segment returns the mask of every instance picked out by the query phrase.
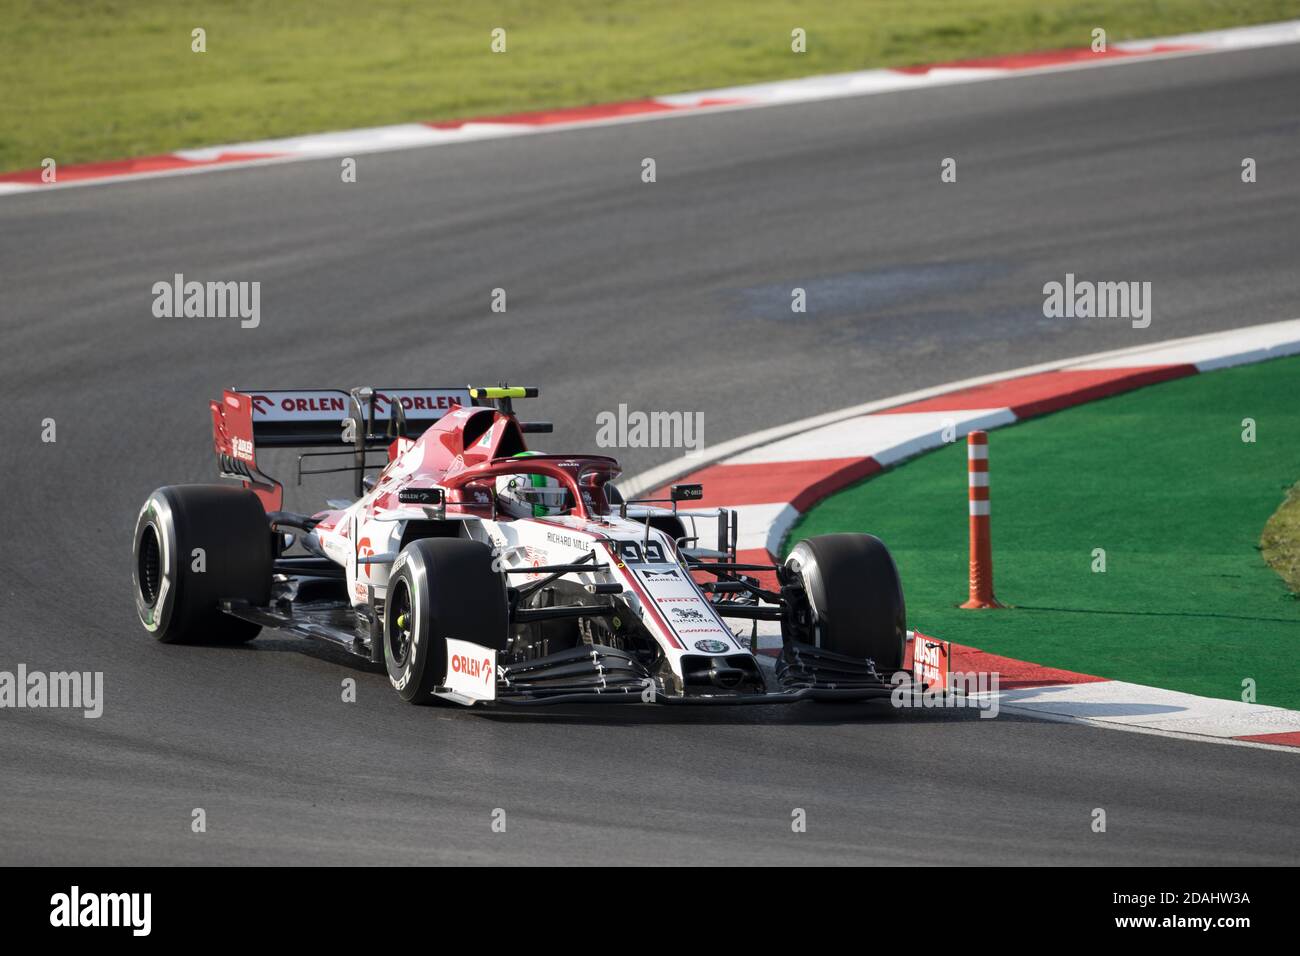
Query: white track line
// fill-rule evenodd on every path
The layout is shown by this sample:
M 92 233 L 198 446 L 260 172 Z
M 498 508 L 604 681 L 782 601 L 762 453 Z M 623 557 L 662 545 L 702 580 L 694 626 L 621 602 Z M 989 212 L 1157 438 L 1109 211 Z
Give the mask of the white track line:
M 52 183 L 0 182 L 0 197 L 149 178 L 163 178 L 326 158 L 411 149 L 570 130 L 898 92 L 958 84 L 1098 68 L 1296 43 L 1300 41 L 1300 20 L 1171 37 L 1112 43 L 1112 50 L 1132 54 L 1025 66 L 928 66 L 915 69 L 874 69 L 652 97 L 650 101 L 672 109 L 616 116 L 620 103 L 604 104 L 610 114 L 568 121 L 560 117 L 544 123 L 488 117 L 438 127 L 418 122 L 320 133 L 175 151 L 166 155 L 185 162 L 210 162 L 223 154 L 272 153 L 277 155 L 205 165 L 121 173 Z M 1177 46 L 1195 49 L 1170 50 L 1159 48 Z

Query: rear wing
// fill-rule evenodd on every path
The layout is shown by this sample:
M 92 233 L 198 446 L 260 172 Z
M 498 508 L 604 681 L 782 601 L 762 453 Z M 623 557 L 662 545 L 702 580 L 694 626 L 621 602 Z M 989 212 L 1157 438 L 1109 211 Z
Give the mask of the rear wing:
M 261 447 L 328 447 L 353 443 L 353 429 L 365 422 L 369 434 L 381 426 L 385 434 L 374 437 L 397 437 L 397 429 L 402 428 L 404 437 L 416 438 L 453 407 L 471 405 L 470 389 L 465 388 L 359 388 L 350 392 L 330 389 L 276 390 L 225 390 L 222 403 L 212 402 L 212 408 L 222 406 L 230 412 L 243 412 L 243 406 L 230 402 L 231 396 L 246 398 L 253 439 Z
M 282 485 L 258 469 L 257 448 L 337 448 L 317 455 L 354 455 L 354 464 L 324 471 L 355 471 L 356 493 L 360 496 L 367 450 L 386 449 L 394 440 L 417 438 L 454 407 L 475 404 L 469 387 L 381 388 L 362 387 L 347 391 L 332 389 L 225 389 L 221 400 L 210 402 L 214 441 L 222 476 L 240 480 L 259 495 L 267 511 L 281 510 Z

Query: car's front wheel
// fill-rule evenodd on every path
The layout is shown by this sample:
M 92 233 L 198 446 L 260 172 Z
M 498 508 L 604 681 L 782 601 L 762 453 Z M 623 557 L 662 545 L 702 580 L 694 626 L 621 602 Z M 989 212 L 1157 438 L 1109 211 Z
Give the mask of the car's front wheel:
M 492 551 L 487 545 L 469 539 L 431 538 L 414 541 L 403 549 L 393 565 L 389 578 L 384 613 L 384 658 L 390 682 L 401 698 L 411 703 L 429 703 L 446 673 L 446 638 L 460 639 L 502 651 L 507 646 L 509 611 L 503 574 L 493 567 Z
M 900 579 L 892 557 L 883 542 L 871 534 L 839 533 L 812 537 L 797 544 L 785 564 L 798 572 L 811 607 L 815 641 L 823 649 L 852 657 L 872 659 L 879 673 L 888 675 L 902 667 L 906 635 L 906 610 Z

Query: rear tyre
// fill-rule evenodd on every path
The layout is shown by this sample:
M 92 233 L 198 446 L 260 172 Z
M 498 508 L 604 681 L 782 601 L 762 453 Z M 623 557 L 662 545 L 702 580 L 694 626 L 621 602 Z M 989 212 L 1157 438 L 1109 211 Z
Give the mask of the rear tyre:
M 272 578 L 272 536 L 261 502 L 251 490 L 219 485 L 189 485 L 162 487 L 149 496 L 138 517 L 134 539 L 133 579 L 137 612 L 141 622 L 160 642 L 236 644 L 250 640 L 261 630 L 260 626 L 223 614 L 218 603 L 223 599 L 243 600 L 258 607 L 269 603 Z
M 393 566 L 389 579 L 384 614 L 384 658 L 390 682 L 404 701 L 420 704 L 433 702 L 433 689 L 443 681 L 446 670 L 446 638 L 461 639 L 503 651 L 508 637 L 509 611 L 503 574 L 493 568 L 492 550 L 486 545 L 469 539 L 430 538 L 414 541 L 403 548 Z
M 813 613 L 816 644 L 826 650 L 858 658 L 872 658 L 879 673 L 887 675 L 902 668 L 906 635 L 906 615 L 904 597 L 896 566 L 884 543 L 870 534 L 841 533 L 812 537 L 797 544 L 785 563 L 800 573 Z

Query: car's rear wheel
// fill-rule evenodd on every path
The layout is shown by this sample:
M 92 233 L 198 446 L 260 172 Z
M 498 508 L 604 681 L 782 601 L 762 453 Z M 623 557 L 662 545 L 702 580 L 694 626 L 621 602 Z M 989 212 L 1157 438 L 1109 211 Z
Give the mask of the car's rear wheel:
M 883 542 L 869 534 L 843 533 L 812 537 L 797 544 L 785 562 L 799 573 L 813 613 L 815 643 L 824 650 L 874 661 L 877 671 L 885 675 L 902 668 L 906 635 L 906 610 L 901 584 L 895 563 Z
M 272 537 L 262 505 L 252 490 L 218 485 L 164 486 L 149 496 L 138 517 L 134 540 L 133 577 L 137 612 L 142 624 L 162 643 L 242 643 L 256 636 L 261 627 L 223 614 L 219 605 L 223 599 L 242 600 L 259 607 L 269 602 L 272 577 Z
M 503 574 L 493 567 L 492 551 L 487 545 L 467 539 L 431 538 L 414 541 L 401 550 L 390 574 L 384 612 L 384 658 L 390 682 L 404 700 L 414 703 L 429 703 L 446 673 L 446 638 L 462 639 L 500 651 L 505 650 L 509 623 L 509 610 Z

